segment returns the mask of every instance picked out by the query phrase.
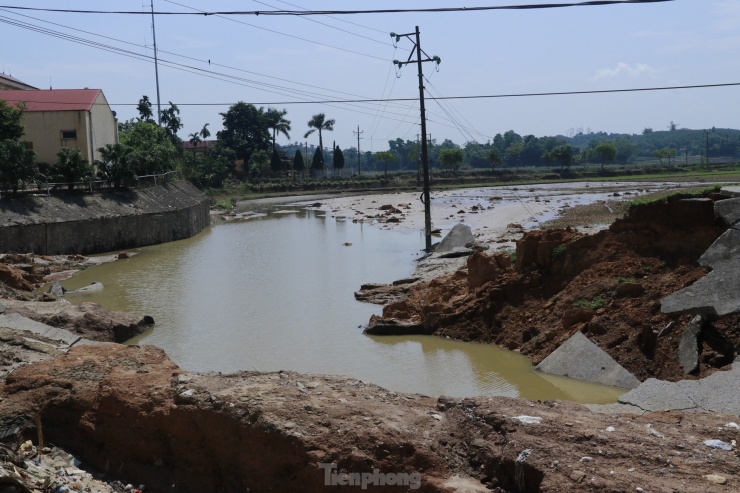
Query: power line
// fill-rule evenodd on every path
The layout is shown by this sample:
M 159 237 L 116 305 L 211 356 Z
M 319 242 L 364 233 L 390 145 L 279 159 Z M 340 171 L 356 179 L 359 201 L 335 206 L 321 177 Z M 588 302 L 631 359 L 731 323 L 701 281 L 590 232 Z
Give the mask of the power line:
M 310 101 L 307 97 L 322 97 L 322 94 L 303 90 L 286 87 L 204 69 L 167 60 L 160 59 L 160 64 L 166 67 L 212 79 L 252 88 L 279 95 L 287 95 L 302 99 L 306 102 Z M 147 55 L 143 55 L 132 51 L 78 37 L 0 16 L 0 23 L 5 23 L 65 40 L 140 60 L 152 63 L 154 59 Z M 361 110 L 372 110 L 361 106 L 356 106 L 358 112 L 372 116 L 371 114 Z M 348 104 L 352 106 L 356 104 L 365 104 L 361 99 L 354 103 L 326 103 L 331 104 Z M 387 111 L 392 115 L 403 116 L 399 112 Z
M 221 13 L 210 13 L 182 4 L 176 2 L 172 0 L 164 0 L 169 3 L 193 10 L 193 13 L 182 13 L 184 14 L 207 15 L 214 16 L 262 30 L 310 43 L 350 53 L 385 61 L 387 60 L 384 58 L 352 50 L 335 46 L 301 37 L 285 33 L 275 30 L 252 24 L 227 17 Z
M 641 4 L 670 2 L 675 0 L 593 0 L 582 2 L 494 6 L 462 7 L 403 9 L 350 10 L 283 10 L 263 11 L 259 10 L 243 11 L 214 11 L 210 12 L 204 11 L 198 13 L 188 12 L 154 12 L 155 15 L 194 15 L 213 16 L 217 15 L 292 16 L 337 15 L 376 14 L 421 13 L 476 12 L 498 10 L 518 10 L 562 8 L 584 6 L 599 6 L 625 4 Z M 150 13 L 135 11 L 116 11 L 40 8 L 16 6 L 0 6 L 2 8 L 63 13 L 104 14 L 139 15 Z
M 310 18 L 305 16 L 299 17 L 304 20 L 309 21 L 333 29 L 358 37 L 380 44 L 387 46 L 390 44 L 385 42 L 344 29 Z M 278 8 L 266 3 L 259 0 L 253 0 L 254 2 L 274 9 L 279 10 Z M 330 18 L 332 16 L 325 16 Z
M 195 61 L 213 66 L 250 74 L 296 85 L 320 90 L 337 94 L 343 94 L 361 98 L 362 96 L 357 94 L 328 88 L 268 75 L 236 67 L 218 63 L 210 60 L 201 59 L 165 50 L 158 49 L 159 52 L 185 59 Z M 4 11 L 9 14 L 34 20 L 82 33 L 141 48 L 146 48 L 146 46 L 136 43 L 69 26 L 27 15 L 8 11 Z M 19 23 L 12 25 L 56 37 L 57 34 L 61 36 L 70 36 L 57 31 L 48 30 L 40 31 L 45 28 L 28 23 L 20 23 L 20 21 L 15 21 Z M 85 44 L 91 46 L 86 42 L 80 41 L 79 44 Z M 73 39 L 66 39 L 72 42 L 78 42 Z M 406 106 L 397 106 L 405 110 Z M 148 57 L 148 55 L 142 55 L 136 54 L 140 56 Z M 80 40 L 84 38 L 74 38 Z

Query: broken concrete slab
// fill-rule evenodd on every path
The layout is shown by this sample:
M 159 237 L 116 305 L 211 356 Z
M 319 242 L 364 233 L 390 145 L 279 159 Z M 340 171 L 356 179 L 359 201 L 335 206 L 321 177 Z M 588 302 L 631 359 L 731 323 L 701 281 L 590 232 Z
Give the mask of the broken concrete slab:
M 713 269 L 709 274 L 692 285 L 674 293 L 661 300 L 661 311 L 666 314 L 677 313 L 693 313 L 705 316 L 718 318 L 733 314 L 740 313 L 740 231 L 730 229 L 720 236 L 706 252 L 699 259 L 700 265 L 707 266 Z
M 434 251 L 437 252 L 449 252 L 456 248 L 463 247 L 467 244 L 473 242 L 475 239 L 472 233 L 470 226 L 461 223 L 457 223 L 436 247 Z
M 69 346 L 71 346 L 81 340 L 80 336 L 64 329 L 55 328 L 22 316 L 16 313 L 11 313 L 7 314 L 0 314 L 0 327 L 4 327 L 16 330 L 25 330 L 51 340 L 59 341 Z
M 677 382 L 680 389 L 687 397 L 697 404 L 697 410 L 710 412 L 740 415 L 740 393 L 736 392 L 740 380 L 740 364 L 735 363 L 730 371 L 719 371 L 701 380 L 685 381 Z
M 692 285 L 677 292 L 661 300 L 661 312 L 667 314 L 694 313 L 709 318 L 719 318 L 740 313 L 740 262 L 729 264 L 727 269 L 721 269 L 712 272 Z
M 729 371 L 719 371 L 701 380 L 685 380 L 677 382 L 668 382 L 655 379 L 648 379 L 637 388 L 621 396 L 618 401 L 621 404 L 635 406 L 648 412 L 663 411 L 686 411 L 711 412 L 740 415 L 740 394 L 736 390 L 740 381 L 740 361 L 736 360 Z
M 471 256 L 475 251 L 471 249 L 464 247 L 456 247 L 445 253 L 442 253 L 437 257 L 441 259 L 446 259 L 466 257 Z
M 0 304 L 0 314 L 1 314 L 5 313 L 6 309 L 6 307 L 4 305 Z
M 721 218 L 727 225 L 732 227 L 740 223 L 740 198 L 733 198 L 731 199 L 720 200 L 715 203 L 715 214 Z
M 637 388 L 640 384 L 638 379 L 579 331 L 578 331 L 539 364 L 536 369 L 543 372 L 627 389 Z
M 726 196 L 733 197 L 740 197 L 740 186 L 725 186 L 721 188 L 721 193 Z
M 703 318 L 698 315 L 691 320 L 689 325 L 682 334 L 679 344 L 679 359 L 685 374 L 691 374 L 699 367 L 699 346 L 698 337 L 703 325 Z
M 675 410 L 690 410 L 698 407 L 695 401 L 691 399 L 682 391 L 676 382 L 669 382 L 651 378 L 642 383 L 640 386 L 621 396 L 617 401 L 621 404 L 626 404 L 638 407 L 647 411 L 652 412 Z
M 702 255 L 699 259 L 699 264 L 703 266 L 709 267 L 715 270 L 725 267 L 730 262 L 740 263 L 740 231 L 731 229 L 721 235 Z

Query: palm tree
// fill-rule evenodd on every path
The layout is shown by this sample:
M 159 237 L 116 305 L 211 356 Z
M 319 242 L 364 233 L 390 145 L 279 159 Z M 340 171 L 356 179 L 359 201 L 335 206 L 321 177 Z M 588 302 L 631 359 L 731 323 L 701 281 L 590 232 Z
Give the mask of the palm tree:
M 211 133 L 208 129 L 209 123 L 206 123 L 200 131 L 199 134 L 202 139 L 205 140 L 211 135 Z
M 325 120 L 325 114 L 321 113 L 312 116 L 314 117 L 306 124 L 311 128 L 303 137 L 306 138 L 315 131 L 318 131 L 319 137 L 319 145 L 322 167 L 323 165 L 323 149 L 322 130 L 333 131 L 333 125 L 335 124 L 335 120 Z
M 287 114 L 287 110 L 282 110 L 282 111 L 269 107 L 265 115 L 265 119 L 267 123 L 267 127 L 272 130 L 273 154 L 275 153 L 276 141 L 276 135 L 282 133 L 288 140 L 290 137 L 288 132 L 291 130 L 290 121 L 283 117 Z
M 98 173 L 100 177 L 108 180 L 113 184 L 114 188 L 119 188 L 123 185 L 127 185 L 136 179 L 131 160 L 132 148 L 124 144 L 117 143 L 115 144 L 108 144 L 98 149 L 101 156 L 102 160 L 96 162 L 99 169 Z
M 78 149 L 74 149 L 63 147 L 57 154 L 57 162 L 52 165 L 52 170 L 55 179 L 64 180 L 68 185 L 69 190 L 73 189 L 75 183 L 88 178 L 92 175 L 92 169 L 89 163 L 82 155 Z
M 189 134 L 189 141 L 192 146 L 193 146 L 193 150 L 200 144 L 201 140 L 200 133 L 196 132 L 194 133 Z

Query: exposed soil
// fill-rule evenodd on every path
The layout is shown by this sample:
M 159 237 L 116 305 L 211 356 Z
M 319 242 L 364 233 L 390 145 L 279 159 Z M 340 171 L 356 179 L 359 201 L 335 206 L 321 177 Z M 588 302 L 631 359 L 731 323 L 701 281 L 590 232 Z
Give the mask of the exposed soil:
M 71 451 L 87 465 L 127 478 L 134 477 L 147 485 L 146 491 L 214 492 L 313 491 L 361 491 L 360 486 L 326 486 L 322 464 L 337 463 L 335 472 L 420 474 L 418 489 L 397 486 L 369 487 L 369 491 L 474 492 L 634 492 L 638 487 L 650 492 L 714 492 L 734 490 L 740 474 L 737 452 L 711 449 L 703 441 L 720 440 L 728 444 L 740 438 L 738 429 L 726 425 L 733 417 L 707 414 L 657 413 L 646 416 L 617 416 L 592 413 L 583 406 L 565 402 L 535 402 L 509 398 L 439 399 L 396 393 L 349 378 L 299 374 L 245 372 L 229 376 L 186 374 L 155 347 L 105 346 L 76 347 L 64 356 L 21 368 L 8 377 L 2 392 L 0 431 L 3 435 L 36 437 L 32 416 L 40 415 L 44 436 Z M 540 424 L 524 424 L 527 415 L 540 418 Z M 526 457 L 517 465 L 516 459 L 526 450 Z
M 387 319 L 422 327 L 424 332 L 463 340 L 497 344 L 529 355 L 536 364 L 577 331 L 581 331 L 641 380 L 651 377 L 672 380 L 685 378 L 677 356 L 681 333 L 691 320 L 691 315 L 669 316 L 660 313 L 660 299 L 702 278 L 708 271 L 697 264 L 697 259 L 726 228 L 713 214 L 713 201 L 721 198 L 714 195 L 704 199 L 683 199 L 679 196 L 630 209 L 625 217 L 614 222 L 608 229 L 592 235 L 585 235 L 571 228 L 534 231 L 525 234 L 517 243 L 514 263 L 509 255 L 476 253 L 468 259 L 467 267 L 443 278 L 411 286 L 407 298 L 386 306 L 382 317 L 371 320 L 370 326 L 387 323 Z M 740 317 L 734 316 L 717 322 L 702 334 L 701 363 L 697 376 L 704 376 L 731 363 L 740 347 Z

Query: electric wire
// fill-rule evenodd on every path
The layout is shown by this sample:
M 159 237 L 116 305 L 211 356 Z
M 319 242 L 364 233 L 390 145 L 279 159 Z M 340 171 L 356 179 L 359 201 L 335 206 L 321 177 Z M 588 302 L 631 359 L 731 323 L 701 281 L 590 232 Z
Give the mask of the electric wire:
M 194 57 L 177 53 L 159 48 L 158 52 L 214 66 L 276 80 L 289 83 L 323 90 L 323 91 L 357 97 L 363 97 L 357 94 L 313 85 L 305 83 L 268 75 L 236 67 L 218 63 L 210 60 L 199 59 Z M 9 14 L 26 18 L 79 32 L 138 47 L 148 49 L 146 44 L 143 45 L 89 31 L 27 15 L 0 9 Z M 400 106 L 405 109 L 406 105 Z
M 391 45 L 391 43 L 379 41 L 379 40 L 337 27 L 305 16 L 299 17 L 304 20 L 308 21 L 333 29 L 358 37 L 380 44 L 387 46 Z M 281 10 L 277 8 L 259 0 L 252 0 L 256 3 L 272 8 L 276 10 Z
M 387 31 L 382 30 L 357 23 L 343 19 L 337 18 L 328 15 L 326 16 L 336 21 L 342 22 L 373 31 L 386 35 Z M 282 0 L 276 0 L 281 3 L 305 10 L 309 10 L 298 5 Z
M 159 63 L 166 67 L 200 76 L 244 86 L 274 94 L 295 97 L 306 102 L 308 97 L 326 97 L 318 93 L 286 87 L 204 69 L 183 64 L 160 58 Z M 0 22 L 12 25 L 50 36 L 140 60 L 153 63 L 153 57 L 116 47 L 36 26 L 0 16 Z M 326 103 L 334 107 L 341 107 L 336 105 L 343 104 L 360 110 L 354 110 L 372 117 L 372 113 L 366 113 L 372 109 L 360 105 L 365 104 L 362 100 L 358 100 L 353 103 Z M 387 112 L 392 115 L 400 116 L 403 114 L 392 111 Z M 404 109 L 408 107 L 414 107 L 404 105 Z
M 546 9 L 627 4 L 644 4 L 670 2 L 675 0 L 593 0 L 581 2 L 538 4 L 493 6 L 399 9 L 349 10 L 307 10 L 297 11 L 289 10 L 267 11 L 254 10 L 250 11 L 201 11 L 197 13 L 189 12 L 153 12 L 154 15 L 193 15 L 216 16 L 236 15 L 291 16 L 338 15 L 378 14 L 419 13 L 478 12 L 482 11 Z M 129 11 L 65 9 L 57 9 L 1 5 L 0 8 L 40 11 L 62 13 L 101 14 L 140 15 L 151 15 L 151 12 Z
M 196 11 L 201 15 L 210 15 L 248 26 L 258 29 L 270 32 L 302 41 L 330 48 L 342 51 L 375 59 L 386 61 L 386 59 L 377 56 L 339 47 L 297 36 L 285 33 L 279 31 L 256 25 L 235 19 L 230 18 L 223 14 L 219 13 L 206 14 L 205 12 L 195 8 L 169 0 L 164 0 L 167 2 Z

